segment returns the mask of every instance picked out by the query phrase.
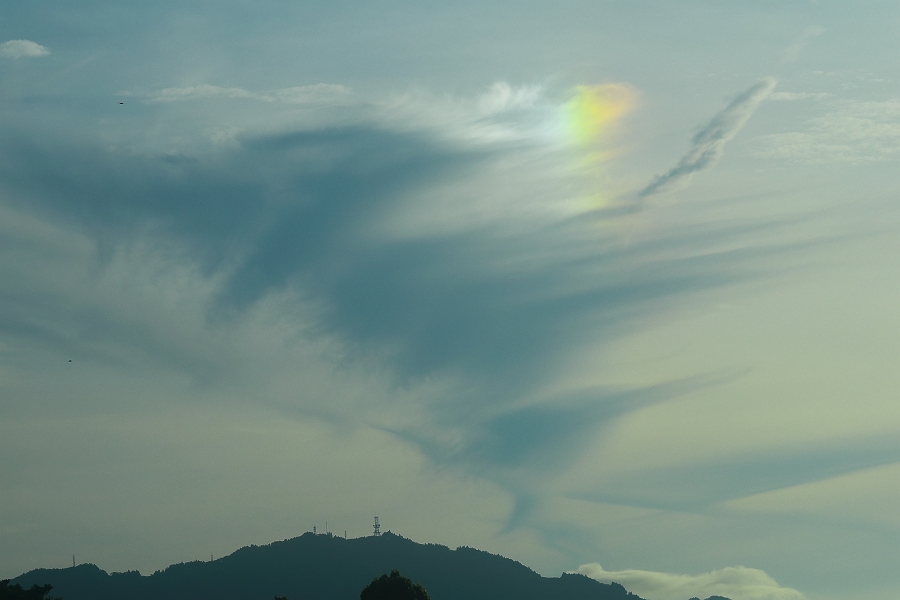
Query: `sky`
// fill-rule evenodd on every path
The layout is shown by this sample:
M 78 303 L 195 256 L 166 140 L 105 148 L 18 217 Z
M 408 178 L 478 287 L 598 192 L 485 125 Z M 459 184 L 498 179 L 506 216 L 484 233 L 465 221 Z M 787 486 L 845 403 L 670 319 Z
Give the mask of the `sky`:
M 900 586 L 900 204 L 900 5 L 894 2 L 653 0 L 545 2 L 206 1 L 134 3 L 49 0 L 0 8 L 0 577 L 89 561 L 108 571 L 153 570 L 311 531 L 368 536 L 377 513 L 384 529 L 418 541 L 479 548 L 513 558 L 548 576 L 575 570 L 655 600 L 723 595 L 736 600 L 894 599 Z

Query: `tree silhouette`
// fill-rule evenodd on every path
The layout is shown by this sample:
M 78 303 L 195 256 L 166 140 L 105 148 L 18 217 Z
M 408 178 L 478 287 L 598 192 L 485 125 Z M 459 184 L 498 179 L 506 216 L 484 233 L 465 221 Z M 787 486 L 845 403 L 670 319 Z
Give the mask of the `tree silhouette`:
M 42 586 L 34 585 L 29 589 L 22 588 L 20 584 L 9 585 L 10 579 L 0 581 L 0 600 L 62 600 L 59 598 L 45 598 L 52 588 L 52 585 L 47 584 Z
M 427 592 L 421 584 L 414 583 L 409 579 L 400 575 L 399 571 L 393 570 L 390 574 L 375 578 L 360 594 L 360 600 L 430 600 Z

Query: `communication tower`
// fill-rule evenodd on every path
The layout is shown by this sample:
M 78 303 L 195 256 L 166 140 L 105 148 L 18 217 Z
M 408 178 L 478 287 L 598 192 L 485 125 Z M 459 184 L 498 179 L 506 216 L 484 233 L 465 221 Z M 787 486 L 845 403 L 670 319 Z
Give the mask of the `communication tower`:
M 373 535 L 377 537 L 381 535 L 380 528 L 379 517 L 376 515 L 374 518 L 374 531 Z

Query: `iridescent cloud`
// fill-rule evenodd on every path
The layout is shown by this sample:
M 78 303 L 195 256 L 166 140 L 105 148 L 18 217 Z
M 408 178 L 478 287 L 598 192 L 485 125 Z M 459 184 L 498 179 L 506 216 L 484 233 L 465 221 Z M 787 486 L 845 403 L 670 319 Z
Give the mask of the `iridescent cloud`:
M 563 106 L 564 129 L 568 140 L 579 145 L 595 145 L 602 141 L 614 128 L 619 120 L 635 107 L 637 95 L 636 90 L 626 84 L 613 83 L 591 86 L 578 86 L 572 99 Z

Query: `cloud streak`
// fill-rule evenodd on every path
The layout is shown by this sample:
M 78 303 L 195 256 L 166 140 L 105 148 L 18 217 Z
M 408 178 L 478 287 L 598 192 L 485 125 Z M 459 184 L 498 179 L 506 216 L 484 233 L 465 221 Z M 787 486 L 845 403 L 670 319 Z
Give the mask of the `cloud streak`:
M 900 448 L 893 438 L 872 438 L 810 447 L 751 456 L 747 453 L 739 457 L 710 463 L 632 471 L 607 478 L 594 486 L 594 490 L 572 495 L 578 498 L 595 502 L 606 502 L 665 510 L 701 512 L 712 505 L 809 482 L 826 480 L 838 476 L 900 461 Z
M 707 169 L 715 165 L 724 151 L 725 144 L 737 134 L 750 118 L 758 106 L 773 90 L 777 82 L 772 78 L 765 78 L 739 95 L 694 136 L 691 148 L 671 170 L 655 179 L 638 193 L 638 197 L 645 198 L 671 189 L 697 172 Z
M 303 86 L 296 86 L 265 91 L 256 92 L 237 87 L 224 87 L 207 84 L 201 84 L 193 86 L 165 88 L 151 93 L 146 96 L 147 100 L 154 103 L 165 103 L 216 98 L 233 99 L 249 99 L 272 103 L 297 104 L 319 103 L 326 102 L 333 103 L 350 95 L 350 90 L 342 85 L 321 83 Z M 129 93 L 122 95 L 133 95 Z

